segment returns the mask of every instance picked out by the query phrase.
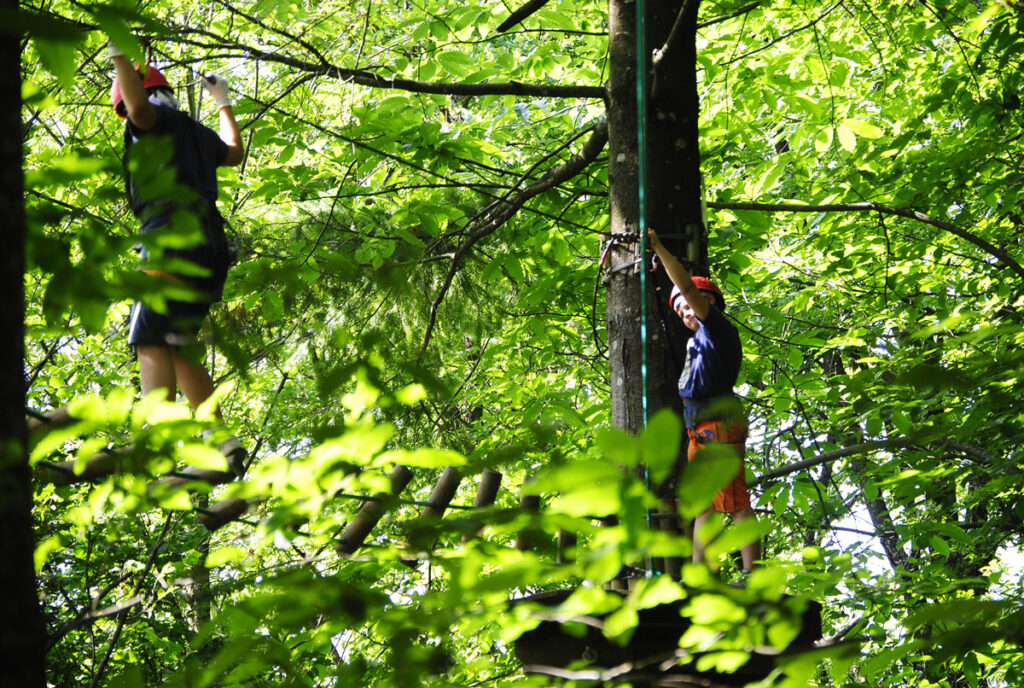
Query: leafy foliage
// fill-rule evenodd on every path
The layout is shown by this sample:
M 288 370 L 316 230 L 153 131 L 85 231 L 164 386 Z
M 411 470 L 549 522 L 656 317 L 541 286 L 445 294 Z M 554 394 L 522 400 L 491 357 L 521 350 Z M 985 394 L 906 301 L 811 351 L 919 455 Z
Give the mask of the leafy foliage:
M 658 500 L 630 469 L 644 462 L 657 479 L 668 472 L 681 435 L 676 419 L 658 415 L 640 438 L 610 430 L 599 259 L 608 219 L 605 152 L 566 179 L 545 177 L 572 159 L 605 115 L 600 86 L 607 78 L 607 7 L 590 0 L 553 0 L 508 32 L 495 31 L 510 9 L 488 2 L 307 3 L 267 0 L 248 5 L 23 3 L 22 16 L 32 37 L 24 52 L 29 404 L 37 410 L 72 404 L 78 424 L 46 436 L 33 451 L 37 466 L 131 444 L 127 470 L 91 486 L 36 484 L 37 573 L 51 632 L 50 681 L 55 686 L 533 685 L 546 681 L 521 674 L 510 643 L 541 622 L 536 607 L 506 604 L 510 594 L 577 588 L 552 615 L 566 620 L 602 614 L 605 637 L 625 643 L 641 609 L 682 598 L 693 624 L 681 640 L 683 664 L 731 670 L 757 646 L 786 647 L 807 600 L 823 601 L 826 648 L 785 659 L 769 682 L 793 686 L 1017 686 L 1024 671 L 1021 579 L 1023 394 L 1021 248 L 1021 14 L 1011 3 L 703 2 L 700 34 L 702 166 L 708 199 L 711 270 L 728 294 L 746 349 L 740 389 L 753 418 L 747 461 L 752 477 L 776 471 L 755 496 L 771 566 L 754 572 L 743 592 L 724 583 L 736 570 L 728 555 L 759 534 L 729 527 L 718 540 L 722 581 L 703 567 L 684 567 L 682 587 L 663 576 L 644 580 L 624 599 L 600 588 L 626 567 L 645 567 L 645 557 L 689 556 L 688 538 L 648 528 Z M 108 106 L 108 37 L 139 58 L 151 52 L 193 114 L 210 124 L 213 110 L 195 76 L 212 71 L 229 76 L 248 152 L 243 166 L 222 172 L 220 205 L 242 250 L 212 325 L 218 346 L 208 357 L 228 420 L 256 456 L 245 479 L 198 494 L 146 486 L 175 465 L 210 466 L 211 452 L 197 439 L 211 418 L 134 396 L 134 362 L 123 341 L 130 299 L 166 289 L 134 270 L 135 223 L 123 198 L 121 125 Z M 355 556 L 339 557 L 334 548 L 363 497 L 388 492 L 394 464 L 414 466 L 415 477 Z M 466 476 L 452 504 L 467 507 L 484 468 L 505 474 L 494 507 L 451 509 L 440 521 L 419 515 L 442 468 L 456 464 Z M 252 502 L 245 516 L 210 535 L 194 519 L 232 497 Z M 695 514 L 717 488 L 688 471 L 678 508 Z M 552 543 L 560 530 L 580 535 L 573 562 L 556 564 Z M 534 515 L 516 508 L 525 477 L 545 507 Z M 513 548 L 519 532 L 534 534 L 536 552 Z M 817 457 L 821 463 L 789 472 L 787 466 Z

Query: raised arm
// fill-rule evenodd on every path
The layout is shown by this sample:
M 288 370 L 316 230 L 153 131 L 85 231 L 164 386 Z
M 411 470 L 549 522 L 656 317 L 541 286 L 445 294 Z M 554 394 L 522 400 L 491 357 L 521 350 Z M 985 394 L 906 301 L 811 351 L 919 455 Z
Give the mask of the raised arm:
M 138 129 L 147 130 L 152 128 L 156 123 L 156 114 L 155 109 L 149 101 L 142 79 L 128 58 L 120 54 L 116 48 L 110 48 L 111 59 L 115 68 L 122 99 L 129 119 Z
M 240 164 L 244 157 L 245 149 L 237 122 L 234 115 L 228 92 L 228 86 L 225 78 L 218 75 L 211 75 L 202 77 L 203 82 L 211 94 L 218 109 L 220 122 L 219 136 L 228 145 L 228 153 L 223 165 L 234 166 Z
M 669 277 L 678 288 L 698 319 L 703 321 L 706 317 L 710 308 L 710 303 L 704 293 L 697 288 L 693 281 L 689 272 L 662 243 L 656 232 L 652 229 L 648 229 L 648 239 L 652 248 L 658 256 L 664 266 Z

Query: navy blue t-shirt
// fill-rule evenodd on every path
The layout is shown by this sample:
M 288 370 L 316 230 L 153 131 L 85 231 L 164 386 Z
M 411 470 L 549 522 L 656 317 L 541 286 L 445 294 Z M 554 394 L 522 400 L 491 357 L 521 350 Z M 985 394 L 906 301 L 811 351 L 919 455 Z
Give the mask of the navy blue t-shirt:
M 130 161 L 135 156 L 152 156 L 149 161 L 141 161 L 137 173 L 148 178 L 143 184 L 129 175 L 128 188 L 133 212 L 140 220 L 143 234 L 169 226 L 175 209 L 191 209 L 199 215 L 205 239 L 203 243 L 182 248 L 164 247 L 164 257 L 182 258 L 206 270 L 202 275 L 171 273 L 203 291 L 211 303 L 220 299 L 228 270 L 228 252 L 223 220 L 215 207 L 218 193 L 217 168 L 227 160 L 228 147 L 216 132 L 193 119 L 188 115 L 151 98 L 156 114 L 155 126 L 147 130 L 139 129 L 128 118 L 125 133 L 126 155 Z M 162 139 L 170 143 L 170 147 L 148 146 Z M 143 247 L 142 253 L 145 258 L 148 252 Z
M 144 198 L 133 181 L 129 179 L 129 189 L 133 213 L 148 225 L 153 224 L 153 212 L 162 213 L 164 207 L 172 208 L 194 205 L 196 194 L 200 203 L 197 208 L 215 211 L 218 192 L 216 168 L 226 161 L 229 147 L 213 130 L 198 122 L 185 113 L 150 99 L 156 111 L 156 123 L 151 129 L 143 130 L 138 128 L 128 119 L 126 143 L 131 149 L 141 138 L 159 136 L 168 137 L 172 146 L 171 166 L 175 171 L 176 182 L 192 192 L 192 198 L 184 197 L 169 199 Z
M 687 343 L 686 359 L 678 385 L 680 395 L 683 399 L 699 402 L 732 394 L 739 374 L 742 356 L 741 342 L 736 328 L 715 305 L 711 305 L 705 320 L 700 320 L 698 329 Z

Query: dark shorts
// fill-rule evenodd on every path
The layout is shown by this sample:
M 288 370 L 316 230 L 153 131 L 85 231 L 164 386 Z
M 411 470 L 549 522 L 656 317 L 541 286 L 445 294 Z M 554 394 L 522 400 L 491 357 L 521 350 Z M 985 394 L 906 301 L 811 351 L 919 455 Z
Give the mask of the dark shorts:
M 187 284 L 206 297 L 196 301 L 166 300 L 166 312 L 160 312 L 143 302 L 136 302 L 132 307 L 129 327 L 128 342 L 133 348 L 142 345 L 156 345 L 178 347 L 190 346 L 198 343 L 199 331 L 213 304 L 220 300 L 226 279 L 228 267 L 227 246 L 221 223 L 217 222 L 215 227 L 203 227 L 208 240 L 203 244 L 185 249 L 165 250 L 164 254 L 179 258 L 183 258 L 205 269 L 208 274 L 202 276 L 190 275 L 168 275 L 168 278 Z M 151 225 L 142 231 L 151 231 L 158 228 Z
M 160 313 L 141 302 L 136 302 L 132 307 L 129 327 L 128 342 L 133 347 L 152 345 L 168 346 L 177 348 L 195 345 L 199 340 L 199 332 L 203 322 L 210 311 L 212 303 L 205 303 L 174 301 L 167 301 L 167 313 Z
M 729 445 L 741 459 L 739 470 L 728 485 L 715 498 L 713 507 L 717 512 L 732 513 L 751 506 L 751 502 L 745 478 L 745 467 L 742 460 L 745 455 L 745 447 L 748 431 L 745 419 L 734 418 L 727 420 L 699 420 L 694 427 L 688 429 L 689 442 L 688 447 L 688 460 L 692 461 L 705 446 L 712 443 L 723 443 Z

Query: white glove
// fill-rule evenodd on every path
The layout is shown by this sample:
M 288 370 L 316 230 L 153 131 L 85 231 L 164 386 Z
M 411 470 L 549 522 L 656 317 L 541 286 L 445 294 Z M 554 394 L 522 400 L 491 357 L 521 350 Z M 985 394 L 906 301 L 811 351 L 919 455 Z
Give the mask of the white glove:
M 108 58 L 121 57 L 125 56 L 120 48 L 112 41 L 108 41 L 107 48 Z
M 202 76 L 201 79 L 213 98 L 215 104 L 218 108 L 231 105 L 231 101 L 228 92 L 228 87 L 227 80 L 222 76 L 211 74 L 212 75 Z

